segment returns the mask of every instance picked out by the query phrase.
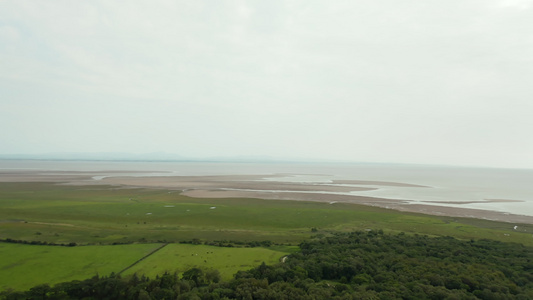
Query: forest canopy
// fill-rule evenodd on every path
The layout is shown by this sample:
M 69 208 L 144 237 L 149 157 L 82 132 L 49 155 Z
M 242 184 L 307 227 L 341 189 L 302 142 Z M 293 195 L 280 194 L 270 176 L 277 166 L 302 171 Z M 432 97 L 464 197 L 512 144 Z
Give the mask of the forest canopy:
M 192 268 L 181 275 L 166 273 L 151 279 L 141 275 L 136 275 L 124 278 L 114 275 L 58 284 L 53 287 L 41 285 L 24 292 L 7 291 L 0 294 L 2 299 L 203 299 L 533 299 L 533 249 L 519 244 L 485 240 L 462 241 L 451 237 L 431 237 L 419 235 L 385 234 L 381 230 L 365 232 L 337 233 L 317 236 L 300 244 L 301 251 L 288 256 L 278 264 L 270 266 L 263 263 L 259 267 L 246 271 L 239 271 L 231 281 L 221 281 L 216 270 Z

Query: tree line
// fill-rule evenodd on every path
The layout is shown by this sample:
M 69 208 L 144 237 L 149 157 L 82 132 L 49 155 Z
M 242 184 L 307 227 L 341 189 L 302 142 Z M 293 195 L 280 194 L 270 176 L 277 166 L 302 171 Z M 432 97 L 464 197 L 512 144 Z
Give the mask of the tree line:
M 34 241 L 21 240 L 17 240 L 9 238 L 4 238 L 6 239 L 0 239 L 0 242 L 11 243 L 21 244 L 34 245 L 58 246 L 62 246 L 71 247 L 77 246 L 77 243 L 73 242 L 65 243 L 58 243 L 42 241 L 38 241 L 32 240 Z
M 86 280 L 61 283 L 54 286 L 40 285 L 23 292 L 6 291 L 0 294 L 0 299 L 200 299 L 204 300 L 229 299 L 388 299 L 533 299 L 533 248 L 517 244 L 486 240 L 461 241 L 451 237 L 431 237 L 419 235 L 395 234 L 385 234 L 380 230 L 367 232 L 331 233 L 313 238 L 300 244 L 301 250 L 276 265 L 263 264 L 248 271 L 240 271 L 230 281 L 221 281 L 218 271 L 194 268 L 186 271 L 182 275 L 166 273 L 151 279 L 144 276 L 135 275 L 124 278 L 114 274 L 102 277 L 97 276 Z

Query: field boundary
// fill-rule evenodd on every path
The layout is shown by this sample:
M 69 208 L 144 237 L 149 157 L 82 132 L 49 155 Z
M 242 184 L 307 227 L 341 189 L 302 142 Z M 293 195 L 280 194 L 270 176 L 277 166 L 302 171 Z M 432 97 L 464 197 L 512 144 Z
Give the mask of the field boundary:
M 164 243 L 141 258 L 130 265 L 119 272 L 116 274 L 119 275 L 131 268 L 148 257 L 152 255 L 163 248 L 169 244 L 170 243 Z

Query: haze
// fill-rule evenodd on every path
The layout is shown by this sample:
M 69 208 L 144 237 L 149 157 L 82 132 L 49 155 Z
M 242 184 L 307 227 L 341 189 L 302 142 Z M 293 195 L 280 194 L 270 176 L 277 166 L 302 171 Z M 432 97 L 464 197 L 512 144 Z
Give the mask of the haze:
M 263 1 L 17 1 L 0 1 L 0 154 L 81 153 L 117 152 L 134 153 L 164 152 L 189 157 L 224 157 L 257 156 L 285 159 L 409 163 L 524 168 L 533 168 L 533 117 L 533 9 L 532 1 Z

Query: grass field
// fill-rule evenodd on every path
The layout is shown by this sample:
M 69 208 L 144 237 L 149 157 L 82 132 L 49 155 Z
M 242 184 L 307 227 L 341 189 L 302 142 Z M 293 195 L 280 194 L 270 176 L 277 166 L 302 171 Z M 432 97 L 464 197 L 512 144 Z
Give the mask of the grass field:
M 25 289 L 36 284 L 88 278 L 96 274 L 107 275 L 112 272 L 119 272 L 157 247 L 163 242 L 189 241 L 195 239 L 208 242 L 226 240 L 244 242 L 269 240 L 276 244 L 271 250 L 259 248 L 225 248 L 177 244 L 170 244 L 125 272 L 124 274 L 143 273 L 151 276 L 166 271 L 182 271 L 188 267 L 197 266 L 219 269 L 225 279 L 229 277 L 237 270 L 249 268 L 262 262 L 274 262 L 290 250 L 286 245 L 294 245 L 316 234 L 327 234 L 331 231 L 346 231 L 378 229 L 393 233 L 422 234 L 434 236 L 451 236 L 462 239 L 489 239 L 533 245 L 533 225 L 519 225 L 521 232 L 513 230 L 513 224 L 483 220 L 446 217 L 407 213 L 366 206 L 338 203 L 333 204 L 314 202 L 250 199 L 200 199 L 181 196 L 178 191 L 151 189 L 121 189 L 109 186 L 71 186 L 42 183 L 0 183 L 0 239 L 7 239 L 60 243 L 74 242 L 85 246 L 69 247 L 28 245 L 0 243 L 0 288 Z M 134 244 L 109 246 L 114 243 L 132 243 Z
M 36 284 L 47 283 L 51 284 L 66 281 L 89 278 L 97 274 L 108 275 L 112 272 L 117 272 L 128 266 L 158 246 L 158 244 L 147 244 L 104 246 L 65 247 L 55 246 L 27 245 L 4 243 L 0 243 L 0 279 L 0 290 L 8 288 L 21 289 L 29 288 Z
M 253 241 L 270 240 L 276 243 L 298 243 L 312 234 L 311 229 L 344 231 L 373 228 L 379 228 L 385 231 L 454 236 L 460 238 L 487 238 L 533 245 L 533 225 L 519 226 L 524 232 L 513 231 L 513 224 L 480 220 L 432 216 L 401 212 L 366 206 L 337 203 L 333 204 L 313 202 L 251 199 L 199 199 L 182 196 L 176 191 L 149 189 L 119 189 L 107 186 L 87 187 L 54 185 L 41 183 L 0 183 L 0 238 L 4 238 L 61 243 L 75 242 L 79 244 L 103 244 L 137 242 L 172 242 L 196 239 L 212 241 L 219 240 Z
M 65 281 L 86 279 L 96 275 L 108 275 L 112 272 L 118 273 L 132 264 L 159 246 L 161 244 L 144 244 L 101 246 L 89 246 L 67 247 L 0 243 L 0 291 L 10 288 L 17 290 L 27 289 L 39 284 L 53 284 Z M 290 252 L 273 250 L 262 248 L 225 248 L 201 245 L 170 244 L 121 274 L 125 276 L 135 273 L 154 277 L 167 271 L 180 273 L 192 267 L 216 268 L 220 271 L 222 278 L 228 279 L 239 270 L 246 270 L 258 265 L 262 262 L 269 263 L 274 263 Z
M 174 273 L 174 272 L 181 273 L 193 267 L 200 267 L 213 268 L 219 270 L 222 279 L 230 279 L 237 271 L 250 269 L 264 262 L 267 264 L 277 263 L 280 258 L 288 254 L 288 251 L 279 251 L 262 248 L 232 248 L 201 245 L 175 244 L 170 244 L 162 249 L 123 273 L 125 275 L 136 273 L 139 274 L 144 274 L 150 277 L 154 277 L 165 272 Z

